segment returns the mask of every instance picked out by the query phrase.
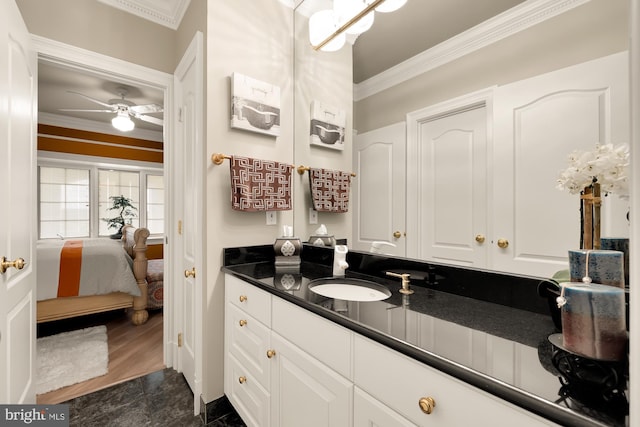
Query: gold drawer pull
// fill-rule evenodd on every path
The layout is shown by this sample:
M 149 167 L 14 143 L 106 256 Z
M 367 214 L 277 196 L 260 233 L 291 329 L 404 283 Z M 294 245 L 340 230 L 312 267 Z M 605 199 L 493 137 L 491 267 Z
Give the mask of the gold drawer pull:
M 243 302 L 247 301 L 247 296 L 243 295 L 240 295 L 239 300 L 241 302 Z
M 276 351 L 272 349 L 271 349 L 267 351 L 266 354 L 269 359 L 273 358 L 276 354 Z
M 419 404 L 421 411 L 428 415 L 432 413 L 436 405 L 435 400 L 431 397 L 423 397 L 419 399 Z
M 245 376 L 241 376 L 240 378 L 239 376 L 239 382 L 240 384 L 244 384 L 247 380 Z
M 247 320 L 241 319 L 239 322 L 240 327 L 242 327 L 246 325 L 247 324 Z

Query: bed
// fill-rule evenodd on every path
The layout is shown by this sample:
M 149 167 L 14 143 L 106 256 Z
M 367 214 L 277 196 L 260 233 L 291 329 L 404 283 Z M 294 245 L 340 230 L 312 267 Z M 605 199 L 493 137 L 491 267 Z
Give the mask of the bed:
M 147 239 L 149 235 L 148 229 L 128 225 L 123 228 L 123 235 L 121 241 L 109 239 L 55 240 L 39 241 L 37 248 L 38 259 L 37 276 L 38 285 L 37 318 L 38 323 L 64 319 L 119 309 L 131 309 L 131 322 L 136 325 L 144 324 L 148 320 L 147 303 Z

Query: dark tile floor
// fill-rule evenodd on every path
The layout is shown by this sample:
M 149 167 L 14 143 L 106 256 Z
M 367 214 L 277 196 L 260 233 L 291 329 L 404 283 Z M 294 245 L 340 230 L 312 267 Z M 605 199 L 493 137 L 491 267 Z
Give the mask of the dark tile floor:
M 70 426 L 95 427 L 121 427 L 138 426 L 187 427 L 204 425 L 201 418 L 193 415 L 193 395 L 183 376 L 172 369 L 166 369 L 83 396 L 76 398 L 64 403 L 69 404 Z M 231 408 L 231 412 L 209 422 L 206 427 L 244 427 L 245 425 L 237 414 Z

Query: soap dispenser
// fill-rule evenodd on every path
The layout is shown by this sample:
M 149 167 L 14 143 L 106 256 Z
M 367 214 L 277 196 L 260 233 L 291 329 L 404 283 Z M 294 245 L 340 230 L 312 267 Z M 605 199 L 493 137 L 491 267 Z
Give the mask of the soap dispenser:
M 345 276 L 345 271 L 349 266 L 346 260 L 346 255 L 348 252 L 348 247 L 345 245 L 336 245 L 334 248 L 333 274 L 333 276 Z

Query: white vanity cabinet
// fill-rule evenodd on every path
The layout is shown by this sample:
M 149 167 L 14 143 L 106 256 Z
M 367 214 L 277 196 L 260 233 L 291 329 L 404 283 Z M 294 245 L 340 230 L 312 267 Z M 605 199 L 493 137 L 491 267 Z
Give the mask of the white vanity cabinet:
M 486 425 L 510 427 L 514 426 L 525 427 L 557 425 L 549 421 L 491 395 L 389 348 L 357 334 L 354 340 L 354 379 L 356 390 L 361 389 L 369 395 L 369 409 L 377 406 L 380 416 L 405 417 L 414 425 L 423 426 L 457 426 Z M 356 420 L 362 416 L 356 412 Z
M 227 275 L 225 281 L 225 355 L 224 390 L 230 401 L 248 426 L 268 426 L 270 418 L 270 360 L 266 352 L 270 349 L 271 294 L 234 277 Z
M 225 393 L 246 424 L 255 427 L 315 426 L 320 427 L 351 426 L 353 402 L 352 395 L 351 364 L 352 332 L 257 288 L 230 275 L 225 275 L 225 357 L 224 382 Z

